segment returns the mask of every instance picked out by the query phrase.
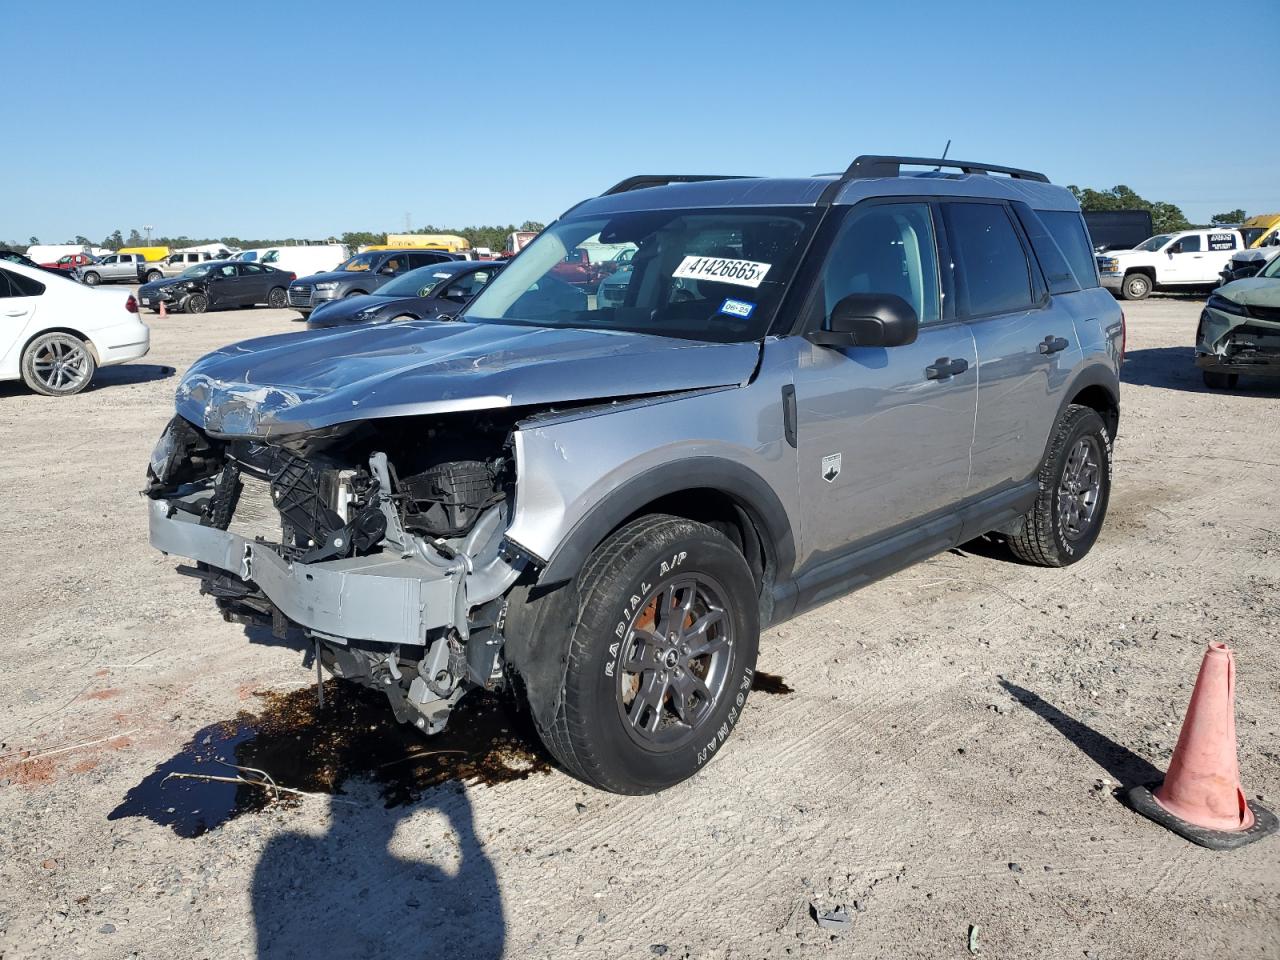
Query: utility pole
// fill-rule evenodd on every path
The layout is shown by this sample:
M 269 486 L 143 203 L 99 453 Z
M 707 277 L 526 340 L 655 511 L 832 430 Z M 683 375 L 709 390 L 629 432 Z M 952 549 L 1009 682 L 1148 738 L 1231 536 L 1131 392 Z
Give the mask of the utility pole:
M 144 225 L 143 228 L 146 234 L 146 245 L 149 246 L 151 245 L 151 238 L 154 227 L 153 225 Z
M 411 217 L 410 212 L 406 211 L 404 217 L 404 225 L 406 234 L 412 232 L 411 223 Z

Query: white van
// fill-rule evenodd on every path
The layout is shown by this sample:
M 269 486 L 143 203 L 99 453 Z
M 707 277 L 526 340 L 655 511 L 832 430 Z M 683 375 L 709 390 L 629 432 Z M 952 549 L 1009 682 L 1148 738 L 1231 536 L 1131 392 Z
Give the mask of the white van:
M 252 252 L 257 253 L 256 262 L 294 273 L 300 277 L 331 271 L 350 257 L 350 250 L 343 244 L 317 244 L 315 245 L 291 245 L 269 248 Z

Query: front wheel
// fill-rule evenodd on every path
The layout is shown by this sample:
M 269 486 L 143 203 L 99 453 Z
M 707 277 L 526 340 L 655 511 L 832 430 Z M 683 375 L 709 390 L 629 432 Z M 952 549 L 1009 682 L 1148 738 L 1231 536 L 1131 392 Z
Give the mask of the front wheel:
M 200 314 L 206 312 L 209 306 L 208 299 L 204 294 L 196 293 L 192 293 L 185 301 L 182 307 L 183 311 L 193 314 Z
M 163 279 L 163 273 L 156 271 L 151 271 L 145 274 L 145 283 L 152 283 Z
M 288 306 L 287 292 L 282 288 L 277 287 L 272 289 L 269 293 L 267 301 L 268 306 L 273 309 L 282 309 Z
M 91 271 L 83 274 L 83 281 L 85 285 L 92 286 L 97 286 L 101 281 L 100 275 L 95 272 Z
M 1062 418 L 1038 474 L 1039 494 L 1035 503 L 1022 520 L 1022 531 L 1007 540 L 1012 551 L 1020 559 L 1040 566 L 1061 567 L 1075 563 L 1086 555 L 1098 537 L 1108 507 L 1111 485 L 1112 439 L 1104 422 L 1097 412 L 1087 407 L 1071 405 Z
M 1238 384 L 1239 378 L 1239 374 L 1232 374 L 1216 371 L 1204 370 L 1202 373 L 1204 385 L 1211 389 L 1234 389 Z
M 1147 298 L 1153 290 L 1152 280 L 1144 273 L 1130 273 L 1124 280 L 1122 286 L 1122 297 L 1127 300 L 1141 300 Z
M 572 635 L 561 703 L 551 728 L 539 731 L 551 752 L 569 772 L 597 788 L 625 794 L 655 793 L 693 776 L 719 751 L 741 715 L 754 675 L 759 640 L 758 597 L 754 579 L 741 552 L 722 534 L 709 526 L 673 516 L 651 515 L 637 519 L 612 535 L 591 554 L 578 580 L 580 613 Z

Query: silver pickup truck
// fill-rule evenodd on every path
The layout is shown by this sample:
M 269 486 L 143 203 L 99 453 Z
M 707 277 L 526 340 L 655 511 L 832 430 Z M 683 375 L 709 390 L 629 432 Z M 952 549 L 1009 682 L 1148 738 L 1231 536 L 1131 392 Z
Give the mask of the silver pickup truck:
M 206 251 L 193 252 L 189 251 L 173 253 L 159 261 L 148 261 L 140 254 L 112 254 L 95 263 L 73 270 L 74 277 L 89 286 L 110 282 L 146 283 L 177 276 L 190 267 L 197 264 L 230 257 L 230 251 L 224 250 L 215 253 Z
M 119 253 L 106 256 L 97 262 L 78 267 L 73 272 L 74 277 L 89 286 L 96 286 L 102 283 L 124 282 L 129 283 L 143 283 L 150 268 L 158 269 L 158 265 L 148 263 L 142 254 Z

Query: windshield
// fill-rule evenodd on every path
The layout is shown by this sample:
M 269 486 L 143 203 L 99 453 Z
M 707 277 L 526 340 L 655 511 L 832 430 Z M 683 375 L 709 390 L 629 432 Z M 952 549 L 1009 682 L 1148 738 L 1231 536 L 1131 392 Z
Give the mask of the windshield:
M 820 215 L 816 208 L 718 208 L 686 210 L 657 210 L 573 219 L 549 226 L 480 293 L 465 312 L 464 320 L 634 332 L 713 342 L 745 342 L 763 337 Z M 630 269 L 615 269 L 620 258 Z
M 189 267 L 182 272 L 178 277 L 191 279 L 206 276 L 212 268 L 206 264 L 202 264 Z
M 366 272 L 371 270 L 379 255 L 377 252 L 365 252 L 353 256 L 336 268 L 336 271 L 361 272 Z
M 1146 240 L 1133 249 L 1149 252 L 1156 252 L 1172 239 L 1172 235 L 1157 235 Z
M 1265 278 L 1280 278 L 1280 255 L 1277 255 L 1260 271 L 1258 275 Z
M 434 287 L 454 276 L 453 272 L 440 269 L 440 265 L 431 265 L 412 270 L 379 288 L 376 292 L 378 296 L 426 297 Z

